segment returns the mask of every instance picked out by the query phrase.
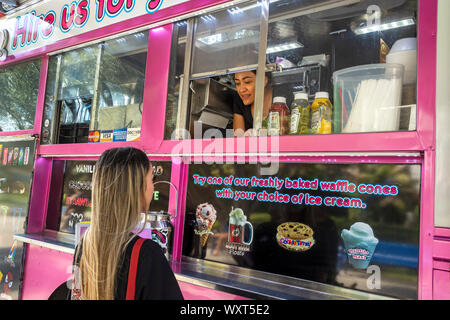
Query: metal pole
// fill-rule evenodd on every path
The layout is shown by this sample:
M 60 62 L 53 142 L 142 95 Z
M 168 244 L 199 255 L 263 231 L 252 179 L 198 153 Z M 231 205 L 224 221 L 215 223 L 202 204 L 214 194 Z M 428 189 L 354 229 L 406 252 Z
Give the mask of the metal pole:
M 189 19 L 187 22 L 187 35 L 185 52 L 185 56 L 183 76 L 180 81 L 181 88 L 181 93 L 179 106 L 177 114 L 176 133 L 176 139 L 181 139 L 185 138 L 183 134 L 184 130 L 187 129 L 189 98 L 189 89 L 191 66 L 191 60 L 193 43 L 194 27 L 194 19 Z
M 101 62 L 103 54 L 104 47 L 104 43 L 102 43 L 98 45 L 98 52 L 96 66 L 94 85 L 93 99 L 92 104 L 92 109 L 91 113 L 90 126 L 89 130 L 91 131 L 99 129 L 98 128 L 98 109 L 99 111 L 98 104 L 98 93 L 100 84 Z
M 255 136 L 259 135 L 259 132 L 262 126 L 264 105 L 264 94 L 265 80 L 266 58 L 268 31 L 269 5 L 269 0 L 260 0 L 261 8 L 260 31 L 260 37 L 258 57 L 258 63 L 256 79 L 255 99 L 255 103 L 253 125 L 253 133 Z
M 60 141 L 56 141 L 57 132 L 60 125 L 60 114 L 61 114 L 60 110 L 57 110 L 58 106 L 58 96 L 60 76 L 62 60 L 62 56 L 60 55 L 56 56 L 57 62 L 55 77 L 55 82 L 53 94 L 52 99 L 52 110 L 53 108 L 50 130 L 48 142 L 52 144 L 58 143 Z

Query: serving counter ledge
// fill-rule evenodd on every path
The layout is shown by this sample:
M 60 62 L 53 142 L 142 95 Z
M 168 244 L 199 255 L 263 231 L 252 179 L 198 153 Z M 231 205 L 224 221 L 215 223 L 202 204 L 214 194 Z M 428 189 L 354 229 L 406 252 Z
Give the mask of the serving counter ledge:
M 14 239 L 21 242 L 39 246 L 42 247 L 71 254 L 73 255 L 75 252 L 75 237 L 72 235 L 68 235 L 57 232 L 45 231 L 41 233 L 27 234 L 18 234 L 14 235 Z
M 393 300 L 392 298 L 318 283 L 311 281 L 298 279 L 287 276 L 273 274 L 265 272 L 198 259 L 183 256 L 181 262 L 172 261 L 171 266 L 178 281 L 256 300 Z M 50 231 L 33 234 L 16 234 L 13 239 L 26 243 L 74 255 L 75 249 L 74 236 Z
M 285 276 L 233 266 L 183 256 L 181 262 L 172 262 L 171 264 L 178 281 L 184 282 L 253 299 L 290 300 L 393 300 L 392 298 L 318 283 L 306 280 L 297 279 L 292 277 Z

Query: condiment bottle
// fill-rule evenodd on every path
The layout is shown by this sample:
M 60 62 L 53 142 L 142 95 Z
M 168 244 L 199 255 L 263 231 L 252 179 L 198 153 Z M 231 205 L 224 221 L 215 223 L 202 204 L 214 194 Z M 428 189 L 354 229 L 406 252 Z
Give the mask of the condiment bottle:
M 332 119 L 333 109 L 332 105 L 330 101 L 328 92 L 317 92 L 315 96 L 315 100 L 311 106 L 311 134 L 332 134 Z
M 309 133 L 309 129 L 310 119 L 309 121 L 310 113 L 310 105 L 308 101 L 308 94 L 306 93 L 298 92 L 294 94 L 294 100 L 291 105 L 291 111 L 290 134 L 295 135 L 305 135 Z
M 286 104 L 286 97 L 276 97 L 273 99 L 273 103 L 269 111 L 268 135 L 270 136 L 283 135 L 287 134 L 289 130 L 288 125 L 289 127 L 288 118 L 290 113 L 289 109 Z

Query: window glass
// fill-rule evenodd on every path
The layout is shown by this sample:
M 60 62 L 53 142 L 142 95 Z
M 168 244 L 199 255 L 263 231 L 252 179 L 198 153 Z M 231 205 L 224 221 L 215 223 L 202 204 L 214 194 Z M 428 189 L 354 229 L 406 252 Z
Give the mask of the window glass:
M 81 96 L 93 96 L 96 70 L 97 59 L 99 52 L 99 46 L 97 45 L 92 46 L 72 51 L 66 53 L 61 56 L 61 70 L 59 76 L 60 83 L 58 89 L 58 98 L 65 100 Z M 63 123 L 68 122 L 63 120 Z
M 55 143 L 109 142 L 116 141 L 131 141 L 140 139 L 140 132 L 142 117 L 143 97 L 148 40 L 148 32 L 140 32 L 61 54 L 50 58 L 42 134 L 42 144 Z
M 50 58 L 48 63 L 47 80 L 45 96 L 45 102 L 44 107 L 43 120 L 41 132 L 41 144 L 47 144 L 51 141 L 53 141 L 54 131 L 51 126 L 56 124 L 52 120 L 55 110 L 56 101 L 55 98 L 57 95 L 56 76 L 58 71 L 58 67 L 60 58 Z
M 269 0 L 268 32 L 265 67 L 264 101 L 262 107 L 262 135 L 302 135 L 344 133 L 410 131 L 416 130 L 417 99 L 417 25 L 418 7 L 417 0 L 373 1 L 361 1 Z M 180 107 L 189 115 L 179 127 L 186 126 L 191 138 L 217 138 L 231 136 L 224 131 L 231 128 L 236 136 L 242 135 L 236 130 L 241 129 L 248 135 L 259 134 L 248 130 L 261 126 L 254 121 L 256 85 L 246 89 L 235 75 L 258 69 L 259 33 L 261 29 L 261 3 L 257 2 L 202 15 L 195 19 L 191 64 L 187 104 Z M 208 129 L 214 129 L 215 134 L 204 135 Z
M 418 287 L 420 204 L 420 188 L 421 166 L 398 164 L 321 164 L 279 163 L 277 174 L 263 176 L 260 164 L 190 165 L 189 169 L 183 249 L 183 254 L 187 256 L 312 281 L 319 283 L 404 299 L 417 299 Z
M 40 60 L 34 61 L 0 69 L 0 131 L 6 132 L 24 130 L 29 130 L 34 128 L 34 123 L 39 85 L 41 64 Z
M 54 166 L 51 189 L 50 199 L 54 200 L 49 208 L 46 223 L 47 228 L 55 228 L 59 231 L 74 234 L 75 230 L 76 224 L 83 221 L 90 221 L 92 208 L 92 181 L 95 168 L 95 161 L 65 161 Z M 163 181 L 170 182 L 171 172 L 171 162 L 160 162 L 152 161 L 155 187 L 152 201 L 149 210 L 158 212 L 162 210 L 166 212 L 168 211 L 170 191 L 173 191 L 168 183 L 157 183 Z M 60 197 L 56 199 L 55 195 Z
M 416 130 L 417 31 L 417 0 L 377 1 L 361 1 L 351 5 L 337 1 L 318 4 L 314 1 L 292 0 L 271 1 L 270 7 L 267 63 L 277 63 L 277 70 L 271 74 L 273 97 L 286 106 L 275 108 L 271 113 L 269 104 L 265 106 L 265 126 L 270 134 L 316 134 L 403 131 Z
M 187 21 L 181 21 L 174 24 L 172 40 L 171 55 L 169 75 L 168 92 L 165 122 L 165 133 L 164 138 L 169 139 L 174 138 L 173 134 L 176 128 L 177 117 L 177 113 L 179 109 L 179 105 L 181 102 L 181 95 L 182 76 L 184 72 L 186 41 Z
M 26 233 L 33 177 L 33 173 L 35 168 L 35 158 L 36 140 L 26 141 L 4 141 L 0 142 L 0 155 L 1 160 L 0 171 L 0 245 L 1 259 L 0 266 L 1 296 L 0 300 L 16 300 L 20 299 L 21 282 L 19 280 L 23 274 L 24 249 L 25 245 L 22 242 L 15 239 L 15 235 Z
M 148 33 L 141 32 L 132 35 L 109 41 L 104 44 L 104 50 L 101 59 L 101 63 L 98 104 L 98 118 L 95 127 L 96 130 L 109 130 L 121 128 L 141 128 L 144 85 L 146 66 L 148 39 Z
M 191 73 L 193 77 L 200 77 L 205 74 L 213 72 L 226 73 L 228 69 L 240 67 L 251 66 L 254 68 L 258 61 L 261 8 L 257 2 L 249 4 L 236 6 L 221 11 L 199 16 L 196 20 L 193 48 L 192 67 Z

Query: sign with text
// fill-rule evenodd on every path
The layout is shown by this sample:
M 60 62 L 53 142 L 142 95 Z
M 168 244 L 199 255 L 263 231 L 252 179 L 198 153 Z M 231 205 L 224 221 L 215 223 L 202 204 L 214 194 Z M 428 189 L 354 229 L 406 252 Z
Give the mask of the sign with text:
M 41 2 L 6 18 L 0 21 L 0 30 L 7 30 L 9 35 L 6 49 L 10 55 L 25 52 L 31 50 L 96 29 L 112 24 L 140 16 L 154 13 L 160 10 L 168 8 L 182 3 L 188 0 L 84 0 L 77 0 L 75 1 L 49 1 Z
M 61 218 L 59 231 L 75 234 L 75 230 L 76 224 L 83 221 L 90 221 L 91 213 L 91 202 L 92 180 L 95 167 L 95 161 L 66 161 L 66 166 L 64 176 L 62 201 L 61 206 Z
M 278 174 L 271 176 L 260 176 L 258 164 L 190 165 L 184 238 L 184 255 L 216 261 L 283 275 L 400 298 L 417 298 L 419 223 L 420 165 L 402 164 L 314 164 L 280 163 Z M 372 274 L 373 270 L 380 270 L 380 276 Z
M 75 234 L 76 226 L 79 222 L 90 221 L 91 217 L 92 203 L 91 204 L 92 180 L 95 167 L 95 161 L 66 161 L 66 167 L 64 175 L 60 222 L 59 225 L 59 231 Z M 155 211 L 168 210 L 170 186 L 165 184 L 156 184 L 152 201 L 150 206 L 150 210 Z M 171 175 L 171 162 L 152 162 L 155 174 L 155 182 L 160 181 L 170 181 Z

